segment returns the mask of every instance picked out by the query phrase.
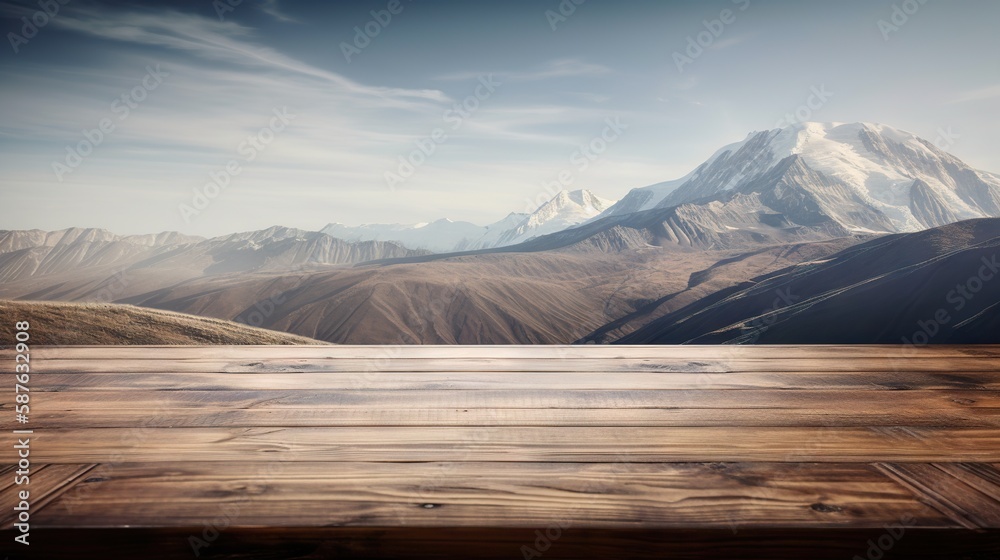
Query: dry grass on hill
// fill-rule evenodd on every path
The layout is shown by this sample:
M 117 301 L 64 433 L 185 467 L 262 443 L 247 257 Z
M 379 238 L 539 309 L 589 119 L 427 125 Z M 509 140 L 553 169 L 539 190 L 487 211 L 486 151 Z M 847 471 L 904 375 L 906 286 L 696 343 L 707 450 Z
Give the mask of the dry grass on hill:
M 0 300 L 0 348 L 14 345 L 15 322 L 30 321 L 31 345 L 272 345 L 325 344 L 309 338 L 252 327 L 233 322 L 125 305 L 107 304 L 65 303 Z

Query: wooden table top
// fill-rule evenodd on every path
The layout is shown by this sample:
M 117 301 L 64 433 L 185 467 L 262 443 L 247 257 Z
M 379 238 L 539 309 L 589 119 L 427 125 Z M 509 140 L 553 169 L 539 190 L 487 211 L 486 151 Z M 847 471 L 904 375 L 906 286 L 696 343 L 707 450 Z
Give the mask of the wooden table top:
M 32 348 L 29 423 L 15 422 L 14 373 L 0 373 L 0 425 L 7 434 L 0 457 L 0 553 L 15 558 L 301 558 L 869 558 L 1000 558 L 1000 347 L 600 347 L 407 347 L 280 347 L 98 347 Z M 17 492 L 30 488 L 30 547 L 14 543 Z M 30 428 L 30 486 L 15 484 L 17 437 Z M 13 372 L 14 352 L 0 351 L 3 372 Z

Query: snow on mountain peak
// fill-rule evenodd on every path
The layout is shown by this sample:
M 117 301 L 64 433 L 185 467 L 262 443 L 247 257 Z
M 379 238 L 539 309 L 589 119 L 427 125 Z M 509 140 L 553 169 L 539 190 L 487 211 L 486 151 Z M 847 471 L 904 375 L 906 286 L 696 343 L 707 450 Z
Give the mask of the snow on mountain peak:
M 731 192 L 758 192 L 775 187 L 761 182 L 781 180 L 770 175 L 775 170 L 809 176 L 822 183 L 799 185 L 812 197 L 825 204 L 823 211 L 849 229 L 867 228 L 873 225 L 872 216 L 878 214 L 885 231 L 913 231 L 945 224 L 950 220 L 992 216 L 1000 212 L 1000 182 L 988 174 L 976 172 L 952 156 L 914 134 L 876 123 L 831 123 L 805 122 L 778 129 L 753 133 L 742 141 L 724 147 L 690 174 L 679 180 L 632 191 L 604 215 L 620 215 L 656 208 L 667 208 L 706 199 L 724 197 Z M 839 212 L 835 206 L 842 203 L 864 206 L 866 217 L 860 218 L 855 210 Z M 782 170 L 778 165 L 792 157 L 798 158 L 796 167 Z M 831 196 L 830 189 L 843 191 Z
M 500 240 L 503 245 L 510 245 L 523 242 L 534 237 L 558 232 L 583 223 L 599 215 L 615 203 L 597 196 L 590 191 L 585 189 L 573 191 L 560 191 L 552 199 L 541 206 L 516 227 L 504 234 Z
M 1000 216 L 1000 176 L 977 171 L 917 135 L 878 123 L 803 122 L 781 128 L 751 133 L 741 141 L 725 146 L 683 178 L 633 190 L 617 203 L 600 198 L 588 190 L 561 191 L 529 214 L 512 214 L 487 227 L 444 219 L 416 225 L 375 225 L 350 228 L 333 223 L 323 232 L 347 240 L 373 239 L 395 241 L 411 249 L 426 249 L 441 253 L 509 246 L 606 217 L 624 217 L 637 212 L 684 207 L 686 214 L 705 213 L 705 227 L 726 231 L 738 227 L 774 227 L 779 223 L 792 227 L 821 228 L 835 232 L 903 232 L 920 230 L 970 218 Z
M 580 224 L 598 215 L 615 203 L 597 196 L 588 190 L 561 191 L 530 215 L 513 212 L 497 222 L 484 227 L 466 222 L 456 221 L 445 218 L 433 222 L 408 225 L 368 225 L 353 227 L 332 223 L 322 230 L 325 234 L 348 241 L 371 240 L 394 241 L 410 249 L 424 249 L 440 253 L 444 253 L 491 248 L 516 244 L 536 236 L 560 231 Z
M 911 192 L 919 180 L 933 192 L 933 196 L 952 210 L 959 219 L 979 217 L 985 215 L 973 200 L 964 200 L 959 193 L 959 179 L 951 175 L 947 169 L 958 161 L 914 134 L 883 125 L 872 123 L 829 124 L 805 123 L 800 125 L 781 130 L 774 139 L 774 147 L 786 146 L 791 138 L 795 139 L 790 153 L 802 156 L 805 163 L 809 168 L 845 183 L 868 205 L 886 214 L 899 231 L 915 231 L 941 223 L 925 224 L 914 214 L 910 202 Z
M 595 210 L 599 213 L 615 202 L 595 196 L 591 191 L 584 189 L 572 191 L 562 190 L 551 199 L 539 207 L 533 214 L 537 214 L 552 209 L 578 208 L 584 211 Z

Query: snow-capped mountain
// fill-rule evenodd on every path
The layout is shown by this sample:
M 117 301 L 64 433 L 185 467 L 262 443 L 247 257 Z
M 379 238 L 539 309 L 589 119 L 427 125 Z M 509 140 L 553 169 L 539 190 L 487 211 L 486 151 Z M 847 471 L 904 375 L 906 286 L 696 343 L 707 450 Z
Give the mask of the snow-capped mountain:
M 119 236 L 103 229 L 89 228 L 70 228 L 57 231 L 28 230 L 0 231 L 0 283 L 49 274 L 70 273 L 83 268 L 109 266 L 122 262 L 133 262 L 162 249 L 170 247 L 181 247 L 205 241 L 201 238 L 183 235 L 173 232 L 145 235 Z
M 457 245 L 452 249 L 455 251 L 474 250 L 491 248 L 501 246 L 501 239 L 527 219 L 531 214 L 523 213 L 512 212 L 506 217 L 499 221 L 484 227 L 485 233 L 474 242 L 462 245 Z
M 517 225 L 504 233 L 493 247 L 517 244 L 542 235 L 558 232 L 585 222 L 599 215 L 613 205 L 614 201 L 598 197 L 588 190 L 562 191 Z
M 127 271 L 134 276 L 140 276 L 139 272 L 169 276 L 225 272 L 246 272 L 311 264 L 350 264 L 383 259 L 419 256 L 426 252 L 409 250 L 395 243 L 372 241 L 350 243 L 324 234 L 283 227 L 274 227 L 263 230 L 233 234 L 209 239 L 187 236 L 171 232 L 147 235 L 120 236 L 102 229 L 73 228 L 51 232 L 37 230 L 21 231 L 0 231 L 0 283 L 27 280 L 48 276 L 84 277 L 91 271 Z
M 441 253 L 486 249 L 513 245 L 535 237 L 557 232 L 583 223 L 597 216 L 612 206 L 614 202 L 597 196 L 588 190 L 562 191 L 531 214 L 513 213 L 489 226 L 479 226 L 466 222 L 458 222 L 445 219 L 436 222 L 410 225 L 394 224 L 377 224 L 352 227 L 337 223 L 331 224 L 320 230 L 328 235 L 351 242 L 373 240 L 394 242 L 414 250 L 425 250 Z
M 724 147 L 688 176 L 679 180 L 634 190 L 601 216 L 622 216 L 641 211 L 718 201 L 726 204 L 739 197 L 755 197 L 760 204 L 802 226 L 827 218 L 851 231 L 890 232 L 916 231 L 965 219 L 1000 216 L 1000 179 L 995 175 L 976 170 L 918 136 L 883 125 L 867 123 L 803 123 L 781 129 L 752 133 L 743 141 Z

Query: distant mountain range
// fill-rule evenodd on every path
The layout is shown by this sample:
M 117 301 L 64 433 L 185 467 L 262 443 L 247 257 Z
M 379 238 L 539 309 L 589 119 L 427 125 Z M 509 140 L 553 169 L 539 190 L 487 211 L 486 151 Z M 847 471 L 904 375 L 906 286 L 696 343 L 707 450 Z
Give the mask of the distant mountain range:
M 240 321 L 332 342 L 371 344 L 430 343 L 502 344 L 506 343 L 865 342 L 897 342 L 939 309 L 942 291 L 978 274 L 977 259 L 990 261 L 1000 225 L 1000 205 L 1000 177 L 974 169 L 919 137 L 883 125 L 807 123 L 749 135 L 745 140 L 725 147 L 684 178 L 634 190 L 615 203 L 585 191 L 561 192 L 530 214 L 514 214 L 486 227 L 447 219 L 427 224 L 348 226 L 333 223 L 317 233 L 281 227 L 205 239 L 173 233 L 125 237 L 94 229 L 0 232 L 0 298 L 79 301 L 98 299 Z M 929 341 L 978 342 L 1000 338 L 981 330 L 997 322 L 996 287 L 992 284 Z M 791 287 L 790 302 L 778 310 L 768 307 L 778 291 Z M 848 316 L 864 314 L 867 328 L 853 328 Z
M 700 250 L 747 250 L 764 245 L 809 242 L 849 236 L 911 232 L 968 219 L 1000 216 L 1000 178 L 995 174 L 979 171 L 917 136 L 883 125 L 863 123 L 847 124 L 807 123 L 749 135 L 745 140 L 725 147 L 684 178 L 633 190 L 602 213 L 574 227 L 530 239 L 499 251 L 539 252 L 574 247 L 614 252 L 675 245 Z M 433 255 L 413 258 L 410 262 L 443 258 Z
M 373 241 L 349 243 L 318 232 L 310 232 L 282 227 L 273 227 L 265 230 L 234 234 L 208 239 L 171 233 L 152 235 L 120 236 L 104 230 L 74 228 L 54 232 L 32 231 L 0 231 L 0 292 L 22 283 L 41 288 L 49 280 L 66 276 L 78 283 L 83 280 L 98 282 L 114 270 L 116 274 L 127 270 L 132 277 L 159 277 L 162 282 L 178 281 L 216 274 L 258 271 L 283 271 L 309 265 L 345 265 L 380 259 L 412 257 L 427 253 L 407 249 L 395 243 Z M 54 295 L 44 289 L 31 292 L 37 298 Z
M 448 253 L 511 246 L 539 236 L 557 232 L 583 223 L 597 216 L 612 206 L 614 201 L 603 199 L 586 190 L 562 191 L 531 214 L 511 213 L 501 220 L 487 226 L 478 226 L 472 223 L 442 219 L 434 222 L 409 225 L 393 224 L 377 224 L 352 227 L 333 222 L 320 231 L 329 235 L 351 242 L 366 241 L 390 241 L 412 249 L 425 250 L 437 253 Z

